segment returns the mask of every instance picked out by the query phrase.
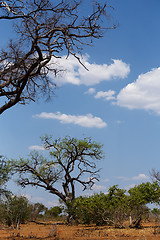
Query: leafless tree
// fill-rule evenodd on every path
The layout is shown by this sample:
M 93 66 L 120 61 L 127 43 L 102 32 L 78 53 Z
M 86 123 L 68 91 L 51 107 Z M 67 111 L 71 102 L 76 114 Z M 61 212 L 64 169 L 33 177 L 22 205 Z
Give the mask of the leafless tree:
M 155 169 L 153 169 L 150 171 L 150 175 L 153 180 L 158 182 L 159 184 L 160 182 L 160 171 Z
M 56 58 L 61 58 L 61 54 L 72 55 L 83 65 L 79 54 L 81 53 L 85 44 L 91 45 L 93 39 L 98 39 L 102 37 L 105 29 L 112 29 L 116 26 L 107 27 L 105 19 L 106 17 L 106 10 L 112 8 L 102 1 L 87 1 L 91 3 L 92 11 L 89 7 L 85 17 L 80 11 L 82 0 L 32 0 L 7 0 L 5 1 L 0 1 L 0 20 L 13 22 L 14 30 L 16 33 L 14 40 L 10 40 L 8 46 L 0 51 L 0 95 L 1 99 L 0 106 L 0 114 L 18 103 L 25 104 L 31 101 L 35 101 L 44 94 L 48 98 L 54 93 L 55 85 L 48 77 L 48 72 L 53 71 L 56 77 L 59 71 L 64 70 L 58 68 L 56 62 Z

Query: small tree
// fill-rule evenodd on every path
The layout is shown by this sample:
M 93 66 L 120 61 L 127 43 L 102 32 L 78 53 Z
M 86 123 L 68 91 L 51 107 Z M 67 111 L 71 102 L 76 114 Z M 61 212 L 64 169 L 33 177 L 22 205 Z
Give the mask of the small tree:
M 2 209 L 4 214 L 3 217 L 4 220 L 7 225 L 10 226 L 16 227 L 18 229 L 20 224 L 23 223 L 30 218 L 30 208 L 29 204 L 28 199 L 22 196 L 15 196 L 9 195 L 6 200 L 1 206 Z
M 109 217 L 110 223 L 112 223 L 115 227 L 122 228 L 124 227 L 124 221 L 127 220 L 128 215 L 129 211 L 128 206 L 128 197 L 126 194 L 126 190 L 122 189 L 119 188 L 118 185 L 113 185 L 115 186 L 110 187 L 106 196 L 107 207 L 106 207 L 109 213 Z
M 116 185 L 115 185 L 111 187 L 110 187 L 107 194 L 102 193 L 91 195 L 93 196 L 86 197 L 88 196 L 84 197 L 81 196 L 77 198 L 76 199 L 74 203 L 75 215 L 75 219 L 76 219 L 81 223 L 86 224 L 107 225 L 113 225 L 116 227 L 122 228 L 123 226 L 124 221 L 125 221 L 128 214 L 128 208 L 127 203 L 128 197 L 129 196 L 125 195 L 125 190 L 121 189 Z
M 134 218 L 133 226 L 132 224 L 131 227 L 134 227 L 139 228 L 141 223 L 142 217 L 147 215 L 149 214 L 149 210 L 147 206 L 146 205 L 150 203 L 159 203 L 160 199 L 160 188 L 157 182 L 149 183 L 151 182 L 145 182 L 147 183 L 143 183 L 132 188 L 128 191 L 130 196 L 129 197 L 129 205 L 131 213 L 131 214 Z
M 97 171 L 96 164 L 96 160 L 101 160 L 104 156 L 102 150 L 102 145 L 91 140 L 91 138 L 86 138 L 79 140 L 76 138 L 67 137 L 60 139 L 53 140 L 52 137 L 45 136 L 42 139 L 45 149 L 49 151 L 49 157 L 44 157 L 37 152 L 32 152 L 27 160 L 22 158 L 20 160 L 13 162 L 15 170 L 19 175 L 18 183 L 23 187 L 29 185 L 43 188 L 53 194 L 57 196 L 68 206 L 69 212 L 69 217 L 73 216 L 72 210 L 72 204 L 75 199 L 76 189 L 76 184 L 80 184 L 83 188 L 83 190 L 90 189 L 93 187 L 95 181 L 99 181 L 99 168 Z M 58 190 L 62 188 L 63 191 Z M 57 186 L 60 184 L 61 186 Z
M 101 193 L 102 194 L 95 194 L 91 196 L 81 196 L 77 198 L 76 199 L 74 203 L 74 217 L 78 223 L 90 225 L 89 224 L 103 225 L 107 223 L 104 221 L 104 217 L 106 208 L 106 199 L 105 194 Z
M 18 103 L 25 104 L 31 101 L 35 101 L 44 94 L 48 100 L 54 89 L 54 83 L 48 78 L 48 74 L 51 70 L 56 76 L 58 72 L 66 69 L 60 69 L 57 65 L 56 59 L 61 58 L 61 54 L 72 55 L 82 64 L 79 56 L 84 46 L 92 44 L 93 39 L 100 39 L 103 35 L 104 29 L 115 28 L 115 26 L 107 27 L 104 18 L 106 15 L 105 11 L 111 7 L 106 5 L 105 1 L 87 1 L 88 5 L 85 15 L 81 14 L 81 0 L 60 0 L 56 1 L 46 0 L 37 0 L 33 1 L 23 0 L 8 0 L 4 1 L 0 1 L 0 20 L 13 22 L 16 37 L 9 42 L 8 46 L 1 50 L 0 55 L 0 95 L 1 99 L 0 114 Z
M 37 219 L 43 215 L 48 209 L 48 208 L 44 206 L 44 204 L 37 202 L 38 203 L 30 204 L 30 210 L 31 214 L 30 219 L 33 221 L 37 220 Z

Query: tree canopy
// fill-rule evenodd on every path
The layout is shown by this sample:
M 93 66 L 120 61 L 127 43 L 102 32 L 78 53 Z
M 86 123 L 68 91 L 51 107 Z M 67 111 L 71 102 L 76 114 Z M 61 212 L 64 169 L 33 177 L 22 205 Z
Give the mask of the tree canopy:
M 141 206 L 139 205 L 144 205 L 148 203 L 159 203 L 160 201 L 160 188 L 158 182 L 152 182 L 154 183 L 146 182 L 129 189 L 130 199 L 130 205 L 134 205 L 135 204 Z
M 109 188 L 106 194 L 102 193 L 94 194 L 91 196 L 81 196 L 75 199 L 73 206 L 74 214 L 74 218 L 80 223 L 85 224 L 108 225 L 114 225 L 115 227 L 122 228 L 124 227 L 127 221 L 130 222 L 130 228 L 137 228 L 141 227 L 141 223 L 142 219 L 147 219 L 151 211 L 147 205 L 152 203 L 159 204 L 160 196 L 160 190 L 159 186 L 157 182 L 149 183 L 151 182 L 147 182 L 135 186 L 135 187 L 131 188 L 127 191 L 118 187 L 118 185 L 115 185 Z
M 0 1 L 0 20 L 13 22 L 14 30 L 16 34 L 15 38 L 10 40 L 9 45 L 0 51 L 0 98 L 1 96 L 0 115 L 6 110 L 18 103 L 25 104 L 31 101 L 35 101 L 42 95 L 46 96 L 47 100 L 54 92 L 54 82 L 47 76 L 50 71 L 54 72 L 55 76 L 64 69 L 61 69 L 57 66 L 56 59 L 61 57 L 62 54 L 66 54 L 66 56 L 72 55 L 83 65 L 80 58 L 81 51 L 83 50 L 84 45 L 92 44 L 93 39 L 98 39 L 102 37 L 104 32 L 104 29 L 115 28 L 115 26 L 108 27 L 106 21 L 104 21 L 107 15 L 105 11 L 112 7 L 106 5 L 105 1 L 88 1 L 89 6 L 82 15 L 80 9 L 82 2 L 81 0 L 59 0 L 55 1 L 47 0 L 37 0 L 33 1 L 23 0 L 8 0 L 4 1 Z
M 26 159 L 20 158 L 22 159 L 13 162 L 14 167 L 16 172 L 19 173 L 18 183 L 23 187 L 30 185 L 43 188 L 51 193 L 56 195 L 66 204 L 70 202 L 74 201 L 76 192 L 76 183 L 80 184 L 83 188 L 83 190 L 87 189 L 91 189 L 94 184 L 94 182 L 99 180 L 99 170 L 96 165 L 96 160 L 101 160 L 104 156 L 102 149 L 102 145 L 93 141 L 89 138 L 80 139 L 68 137 L 63 138 L 54 140 L 53 138 L 46 135 L 42 140 L 45 149 L 49 151 L 49 156 L 44 156 L 37 152 L 31 152 L 30 157 Z M 61 188 L 57 186 L 58 183 L 61 184 Z M 60 191 L 62 186 L 62 192 Z

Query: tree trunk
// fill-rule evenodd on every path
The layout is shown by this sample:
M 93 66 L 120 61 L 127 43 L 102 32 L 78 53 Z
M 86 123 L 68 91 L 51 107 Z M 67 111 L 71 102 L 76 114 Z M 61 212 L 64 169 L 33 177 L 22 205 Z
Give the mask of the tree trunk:
M 132 216 L 130 214 L 129 219 L 129 226 L 132 226 Z

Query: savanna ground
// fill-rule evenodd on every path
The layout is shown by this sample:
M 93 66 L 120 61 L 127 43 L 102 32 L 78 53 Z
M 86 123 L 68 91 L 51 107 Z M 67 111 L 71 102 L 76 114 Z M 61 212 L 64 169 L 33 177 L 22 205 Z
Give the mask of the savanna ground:
M 0 240 L 21 240 L 25 239 L 28 240 L 30 239 L 35 240 L 39 239 L 44 240 L 44 239 L 53 240 L 95 240 L 99 239 L 114 240 L 114 239 L 119 240 L 160 240 L 160 227 L 154 223 L 143 223 L 142 229 L 131 229 L 127 228 L 123 229 L 118 229 L 111 227 L 103 226 L 105 227 L 89 226 L 84 226 L 80 225 L 76 226 L 58 225 L 51 223 L 38 224 L 34 222 L 21 225 L 19 230 L 14 229 L 3 226 L 0 227 Z

